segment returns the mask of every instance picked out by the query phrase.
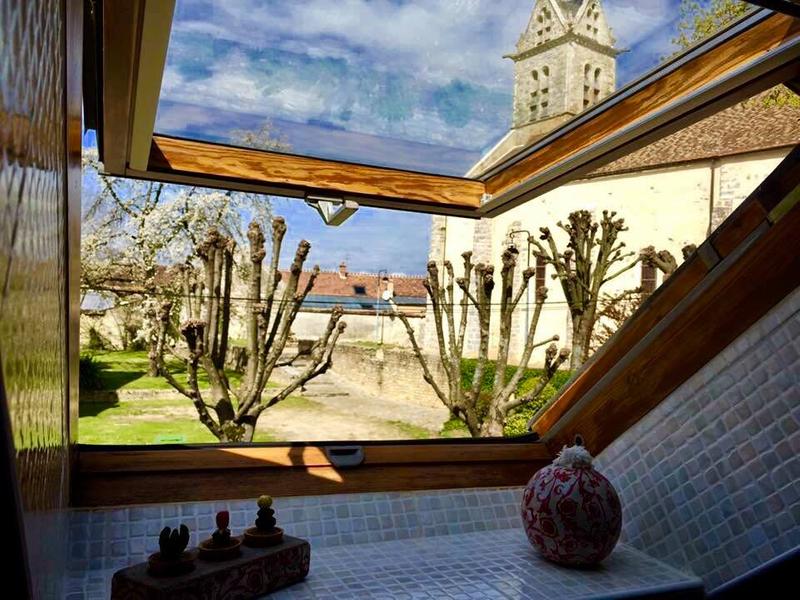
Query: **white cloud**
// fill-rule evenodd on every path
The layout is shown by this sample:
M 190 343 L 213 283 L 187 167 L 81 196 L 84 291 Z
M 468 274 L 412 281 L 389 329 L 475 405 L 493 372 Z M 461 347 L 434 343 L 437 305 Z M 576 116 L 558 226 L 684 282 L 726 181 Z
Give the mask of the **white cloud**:
M 510 100 L 506 114 L 495 113 L 474 117 L 459 127 L 444 122 L 423 91 L 459 79 L 511 96 L 513 64 L 502 55 L 512 50 L 529 17 L 534 0 L 417 0 L 408 3 L 395 0 L 306 0 L 302 1 L 256 0 L 217 1 L 179 0 L 175 31 L 201 34 L 202 48 L 185 45 L 170 52 L 180 52 L 182 60 L 213 48 L 210 40 L 224 40 L 233 44 L 211 52 L 207 66 L 211 76 L 190 81 L 180 75 L 175 64 L 168 64 L 161 97 L 176 102 L 204 105 L 212 109 L 301 122 L 317 118 L 357 132 L 475 150 L 484 148 L 502 134 L 510 118 Z M 604 5 L 620 46 L 637 51 L 619 58 L 622 82 L 647 69 L 670 48 L 665 28 L 674 19 L 677 0 L 605 0 Z M 403 118 L 392 120 L 377 114 L 375 108 L 382 98 L 383 90 L 364 90 L 357 72 L 383 72 L 405 75 L 423 90 L 421 97 L 408 98 Z M 278 69 L 260 60 L 259 50 L 280 49 L 313 59 L 327 58 L 345 61 L 345 74 L 334 82 L 329 73 L 316 76 L 299 62 L 296 73 L 284 67 Z M 166 128 L 159 115 L 159 127 Z

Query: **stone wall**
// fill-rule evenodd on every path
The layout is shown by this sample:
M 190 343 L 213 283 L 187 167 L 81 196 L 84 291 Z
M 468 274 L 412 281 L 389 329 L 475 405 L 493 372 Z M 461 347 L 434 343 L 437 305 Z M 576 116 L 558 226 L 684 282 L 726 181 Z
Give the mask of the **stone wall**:
M 332 370 L 334 374 L 346 379 L 348 383 L 363 389 L 368 394 L 387 397 L 393 400 L 402 401 L 427 406 L 438 407 L 442 405 L 430 385 L 424 381 L 422 368 L 410 349 L 384 346 L 382 349 L 342 343 L 338 345 L 334 353 Z M 445 377 L 438 357 L 429 356 L 428 363 L 432 374 L 439 384 L 444 385 Z
M 382 330 L 384 343 L 393 345 L 410 346 L 408 336 L 402 323 L 399 319 L 388 315 L 345 313 L 341 319 L 348 325 L 339 339 L 343 342 L 354 341 L 379 342 Z M 317 339 L 324 332 L 331 315 L 324 311 L 302 311 L 298 313 L 292 328 L 292 334 L 299 339 Z M 423 319 L 410 317 L 412 323 Z
M 614 482 L 621 496 L 624 514 L 622 540 L 662 560 L 702 577 L 709 591 L 800 545 L 800 330 L 800 288 L 797 289 L 600 455 L 597 466 Z

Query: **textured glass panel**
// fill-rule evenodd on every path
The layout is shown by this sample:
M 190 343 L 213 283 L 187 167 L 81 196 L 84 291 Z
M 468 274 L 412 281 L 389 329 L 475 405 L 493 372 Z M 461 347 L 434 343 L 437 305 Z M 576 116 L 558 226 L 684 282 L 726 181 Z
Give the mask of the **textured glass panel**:
M 352 0 L 346 2 L 269 0 L 178 0 L 171 36 L 156 128 L 160 133 L 242 144 L 241 130 L 258 130 L 268 123 L 274 147 L 299 154 L 457 175 L 466 174 L 485 153 L 521 126 L 527 139 L 547 131 L 597 102 L 674 52 L 672 39 L 676 37 L 677 0 L 452 0 L 448 1 Z
M 4 116 L 0 135 L 0 285 L 0 352 L 10 412 L 25 519 L 26 533 L 35 597 L 60 597 L 58 573 L 63 572 L 65 524 L 60 508 L 66 506 L 67 470 L 65 398 L 64 297 L 63 222 L 64 214 L 63 27 L 61 2 L 0 2 L 0 112 Z

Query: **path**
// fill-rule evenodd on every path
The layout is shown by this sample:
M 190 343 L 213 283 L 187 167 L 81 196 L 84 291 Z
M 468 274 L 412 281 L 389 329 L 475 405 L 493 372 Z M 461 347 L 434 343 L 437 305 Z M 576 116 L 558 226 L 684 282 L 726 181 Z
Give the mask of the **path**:
M 265 418 L 259 426 L 283 439 L 302 440 L 406 439 L 413 437 L 437 437 L 442 425 L 448 418 L 448 411 L 443 407 L 425 407 L 369 395 L 332 372 L 328 372 L 308 382 L 302 395 L 318 406 L 302 411 L 277 405 L 264 413 Z M 304 365 L 298 364 L 292 367 L 285 367 L 272 375 L 275 381 L 289 381 Z

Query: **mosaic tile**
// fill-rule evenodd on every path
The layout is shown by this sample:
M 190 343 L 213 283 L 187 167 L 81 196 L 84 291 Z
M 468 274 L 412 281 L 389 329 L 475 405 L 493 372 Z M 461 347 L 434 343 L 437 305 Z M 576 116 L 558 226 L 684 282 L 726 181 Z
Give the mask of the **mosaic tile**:
M 613 481 L 620 493 L 624 511 L 623 539 L 626 543 L 703 578 L 709 591 L 800 544 L 800 290 L 796 290 L 602 453 L 597 460 L 598 467 Z M 664 513 L 671 528 L 663 530 L 660 519 L 653 518 L 655 508 Z

